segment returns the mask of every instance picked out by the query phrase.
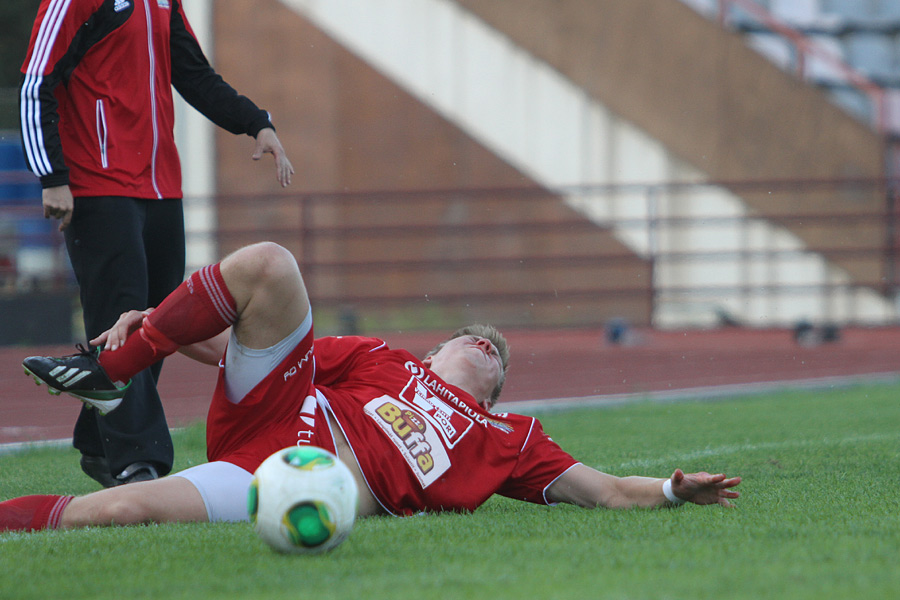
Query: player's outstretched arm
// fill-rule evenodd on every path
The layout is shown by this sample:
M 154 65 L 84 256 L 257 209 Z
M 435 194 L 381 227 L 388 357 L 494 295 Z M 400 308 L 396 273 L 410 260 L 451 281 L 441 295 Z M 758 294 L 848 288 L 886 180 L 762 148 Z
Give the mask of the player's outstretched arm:
M 732 489 L 740 483 L 740 477 L 728 478 L 723 474 L 712 475 L 704 472 L 686 474 L 678 468 L 670 480 L 637 476 L 619 477 L 607 474 L 583 465 L 576 465 L 554 482 L 547 490 L 547 498 L 552 502 L 565 502 L 588 508 L 604 507 L 610 508 L 655 507 L 689 502 L 700 504 L 719 504 L 723 506 L 731 506 L 730 500 L 738 497 L 740 493 Z

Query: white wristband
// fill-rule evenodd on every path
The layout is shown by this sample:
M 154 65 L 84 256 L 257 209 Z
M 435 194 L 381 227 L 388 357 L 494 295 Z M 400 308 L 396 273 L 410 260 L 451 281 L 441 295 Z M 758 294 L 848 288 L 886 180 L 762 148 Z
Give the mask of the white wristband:
M 676 505 L 681 505 L 687 502 L 685 500 L 680 498 L 675 495 L 672 489 L 672 483 L 671 479 L 667 479 L 664 483 L 662 489 L 663 493 L 668 501 Z

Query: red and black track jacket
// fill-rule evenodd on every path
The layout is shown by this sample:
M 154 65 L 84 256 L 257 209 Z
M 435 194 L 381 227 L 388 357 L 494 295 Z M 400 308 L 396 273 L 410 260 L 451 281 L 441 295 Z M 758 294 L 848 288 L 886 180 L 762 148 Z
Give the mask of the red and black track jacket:
M 271 125 L 268 113 L 234 90 L 209 65 L 186 18 L 180 0 L 41 0 L 23 68 L 20 104 L 23 145 L 29 168 L 40 177 L 43 188 L 69 184 L 74 196 L 122 196 L 151 199 L 181 197 L 181 170 L 174 139 L 173 86 L 189 104 L 222 128 L 236 134 L 245 133 L 255 137 L 260 130 Z

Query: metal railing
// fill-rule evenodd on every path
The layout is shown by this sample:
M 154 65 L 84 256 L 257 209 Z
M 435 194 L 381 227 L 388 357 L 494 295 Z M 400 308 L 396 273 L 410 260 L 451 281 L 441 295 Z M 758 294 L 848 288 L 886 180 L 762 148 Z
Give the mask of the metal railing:
M 510 326 L 597 326 L 621 315 L 642 323 L 669 326 L 713 325 L 724 317 L 758 326 L 785 325 L 802 318 L 850 323 L 887 323 L 895 321 L 894 298 L 898 286 L 896 215 L 887 181 L 835 180 L 815 181 L 684 183 L 586 187 L 550 192 L 536 189 L 439 190 L 345 194 L 312 194 L 294 198 L 255 198 L 253 211 L 279 215 L 279 226 L 259 231 L 242 218 L 228 224 L 228 208 L 248 203 L 247 199 L 219 197 L 220 215 L 225 215 L 215 238 L 223 252 L 267 236 L 295 251 L 316 303 L 380 314 L 418 311 L 483 314 Z M 711 192 L 729 195 L 765 194 L 784 206 L 807 207 L 813 198 L 844 196 L 852 199 L 841 209 L 781 209 L 776 216 L 725 208 L 708 200 Z M 563 204 L 564 196 L 587 197 L 605 207 L 606 217 L 591 219 Z
M 890 125 L 893 121 L 885 89 L 829 50 L 817 44 L 813 39 L 781 20 L 754 0 L 716 0 L 716 19 L 724 27 L 730 27 L 735 24 L 734 14 L 748 17 L 787 42 L 793 49 L 794 60 L 791 71 L 802 80 L 808 80 L 810 72 L 809 65 L 815 61 L 839 74 L 847 85 L 857 90 L 869 99 L 872 106 L 871 125 L 879 134 L 898 133 L 890 130 Z
M 188 245 L 213 246 L 214 260 L 246 244 L 266 240 L 282 244 L 296 255 L 309 290 L 321 332 L 347 328 L 350 321 L 360 330 L 443 328 L 464 321 L 489 320 L 505 327 L 597 327 L 616 319 L 662 327 L 696 327 L 738 322 L 753 327 L 786 326 L 803 319 L 815 322 L 882 325 L 897 323 L 898 239 L 894 201 L 887 180 L 682 183 L 583 187 L 550 191 L 539 189 L 460 189 L 245 197 L 217 196 L 218 227 L 210 232 L 188 224 Z M 39 218 L 39 200 L 28 206 L 0 206 L 0 227 L 5 230 L 0 247 L 0 279 L 4 295 L 40 290 L 75 289 L 59 232 Z M 756 193 L 775 199 L 778 215 L 720 202 L 720 197 L 753 197 Z M 565 202 L 567 196 L 587 198 L 605 211 L 590 218 Z M 816 198 L 848 197 L 846 203 L 815 210 Z M 21 226 L 36 219 L 51 227 L 37 232 Z

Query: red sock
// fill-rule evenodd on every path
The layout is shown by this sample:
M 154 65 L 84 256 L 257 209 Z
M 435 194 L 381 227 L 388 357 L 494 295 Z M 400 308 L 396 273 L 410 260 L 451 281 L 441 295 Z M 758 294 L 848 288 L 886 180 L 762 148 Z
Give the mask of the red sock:
M 59 527 L 63 511 L 75 496 L 41 495 L 31 495 L 0 502 L 0 531 L 31 531 L 45 529 L 55 529 Z
M 176 351 L 180 347 L 208 339 L 223 331 L 237 319 L 236 305 L 221 275 L 219 264 L 208 266 L 193 274 L 166 298 L 145 320 L 143 325 L 129 336 L 120 349 L 109 352 L 101 352 L 99 362 L 113 381 L 127 381 L 137 373 Z

